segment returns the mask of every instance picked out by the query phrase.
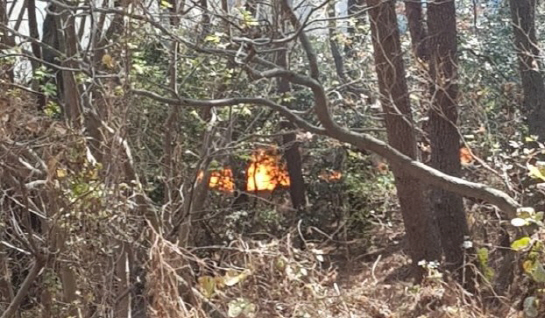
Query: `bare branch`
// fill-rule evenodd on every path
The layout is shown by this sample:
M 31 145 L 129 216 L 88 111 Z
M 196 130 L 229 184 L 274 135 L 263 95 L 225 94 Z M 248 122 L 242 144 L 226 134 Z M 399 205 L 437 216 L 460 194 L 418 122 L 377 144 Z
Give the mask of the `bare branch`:
M 250 105 L 254 104 L 255 105 L 266 106 L 277 111 L 289 120 L 301 128 L 314 133 L 323 135 L 326 134 L 325 130 L 311 124 L 286 107 L 264 98 L 246 98 L 248 97 L 235 98 L 215 99 L 211 100 L 193 99 L 185 98 L 181 97 L 174 99 L 163 97 L 155 93 L 143 90 L 133 89 L 132 92 L 138 95 L 144 96 L 166 104 L 190 107 L 220 107 L 233 106 L 245 104 Z
M 1 318 L 9 318 L 14 317 L 17 310 L 22 303 L 30 288 L 33 283 L 45 264 L 45 260 L 40 256 L 36 255 L 35 262 L 22 284 L 19 290 L 14 298 L 4 313 L 0 317 Z

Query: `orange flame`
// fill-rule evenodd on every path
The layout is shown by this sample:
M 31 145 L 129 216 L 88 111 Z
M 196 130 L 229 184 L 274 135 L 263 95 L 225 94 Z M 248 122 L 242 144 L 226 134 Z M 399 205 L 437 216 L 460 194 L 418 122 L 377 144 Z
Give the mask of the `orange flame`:
M 335 171 L 322 171 L 318 177 L 323 180 L 333 182 L 338 181 L 341 179 L 342 175 L 340 171 L 339 171 L 333 170 Z
M 462 147 L 460 150 L 460 160 L 462 164 L 463 165 L 467 165 L 471 164 L 474 160 L 474 159 L 470 151 L 467 147 Z
M 279 161 L 279 156 L 272 154 L 268 154 L 264 149 L 259 149 L 254 154 L 251 159 L 247 169 L 247 191 L 251 192 L 258 191 L 272 191 L 278 187 L 289 187 L 290 183 L 289 176 L 285 168 L 280 166 Z M 235 188 L 235 184 L 232 171 L 229 167 L 217 170 L 211 171 L 209 184 L 208 188 L 224 192 L 233 193 Z M 197 178 L 200 182 L 204 176 L 203 171 L 200 171 Z
M 225 168 L 221 170 L 215 170 L 211 172 L 209 183 L 209 188 L 224 192 L 233 193 L 235 187 L 232 170 L 229 168 Z M 198 180 L 202 180 L 204 174 L 202 170 L 198 176 Z
M 253 155 L 247 171 L 247 191 L 271 191 L 277 188 L 278 186 L 283 187 L 288 187 L 290 184 L 289 175 L 285 169 L 279 165 L 279 158 L 275 155 L 268 155 L 265 150 L 260 149 Z

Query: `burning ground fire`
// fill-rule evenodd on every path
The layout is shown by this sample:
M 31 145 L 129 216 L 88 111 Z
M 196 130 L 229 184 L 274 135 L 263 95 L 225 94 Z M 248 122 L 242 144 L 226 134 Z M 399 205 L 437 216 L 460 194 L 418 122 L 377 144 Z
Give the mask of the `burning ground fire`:
M 279 187 L 285 188 L 290 186 L 290 182 L 289 175 L 284 165 L 280 164 L 280 155 L 272 154 L 263 149 L 259 149 L 252 155 L 246 171 L 247 181 L 247 192 L 253 192 L 272 191 Z M 227 168 L 212 171 L 209 183 L 210 188 L 221 192 L 234 193 L 235 186 L 232 169 L 227 167 Z M 338 171 L 325 171 L 320 174 L 319 178 L 325 181 L 339 181 L 342 174 Z M 199 181 L 203 178 L 203 172 L 201 171 L 198 176 Z
M 278 155 L 269 155 L 265 149 L 258 149 L 253 155 L 247 168 L 247 191 L 251 192 L 260 191 L 271 191 L 279 187 L 289 187 L 290 183 L 288 173 L 285 168 L 280 164 Z M 209 186 L 212 189 L 224 192 L 232 193 L 235 189 L 233 174 L 231 168 L 223 168 L 225 169 L 211 171 Z M 203 178 L 203 172 L 201 171 L 198 176 L 199 181 Z
M 247 191 L 271 191 L 279 187 L 289 187 L 290 185 L 289 175 L 285 168 L 279 165 L 279 160 L 278 156 L 272 156 L 267 154 L 265 150 L 260 149 L 253 155 L 247 170 L 247 174 L 248 178 L 247 183 Z

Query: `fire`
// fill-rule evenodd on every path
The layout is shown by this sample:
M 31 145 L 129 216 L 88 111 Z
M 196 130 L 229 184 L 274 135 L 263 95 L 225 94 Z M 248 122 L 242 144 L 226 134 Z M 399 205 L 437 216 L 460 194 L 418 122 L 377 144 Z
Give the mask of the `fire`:
M 267 154 L 265 150 L 260 149 L 253 155 L 247 171 L 247 191 L 271 191 L 277 188 L 278 186 L 283 187 L 288 187 L 290 184 L 289 176 L 286 170 L 282 167 L 279 164 L 278 156 Z
M 342 175 L 340 171 L 339 171 L 333 170 L 335 171 L 322 171 L 318 177 L 323 180 L 333 182 L 338 181 L 341 179 Z
M 230 193 L 234 192 L 235 187 L 233 175 L 231 168 L 225 168 L 221 170 L 215 170 L 211 172 L 209 184 L 209 188 L 224 192 Z M 202 180 L 204 173 L 201 171 L 198 176 L 198 180 Z
M 258 149 L 254 154 L 251 159 L 247 169 L 247 191 L 251 192 L 260 191 L 272 191 L 278 187 L 289 187 L 290 183 L 289 176 L 286 170 L 279 164 L 279 155 L 271 154 L 262 149 Z M 235 189 L 235 183 L 232 170 L 229 167 L 217 170 L 211 171 L 209 184 L 208 188 L 224 192 L 233 193 Z M 202 180 L 204 174 L 202 170 L 198 176 L 198 180 Z
M 460 160 L 462 164 L 463 165 L 467 165 L 471 164 L 474 160 L 470 150 L 466 147 L 462 147 L 460 150 Z

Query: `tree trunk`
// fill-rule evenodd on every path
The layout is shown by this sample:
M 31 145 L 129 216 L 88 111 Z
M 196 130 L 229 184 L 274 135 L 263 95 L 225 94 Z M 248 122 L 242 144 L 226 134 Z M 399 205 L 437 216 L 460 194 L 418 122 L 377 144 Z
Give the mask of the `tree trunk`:
M 28 21 L 29 33 L 30 37 L 36 40 L 39 40 L 38 26 L 37 21 L 35 0 L 28 0 L 27 4 L 28 16 Z M 32 42 L 31 45 L 32 53 L 36 58 L 41 59 L 42 55 L 40 46 L 38 42 Z M 42 110 L 45 109 L 47 102 L 45 95 L 41 94 L 38 97 L 38 110 Z M 40 91 L 39 83 L 33 79 L 32 84 L 32 88 L 36 91 Z M 39 62 L 30 62 L 34 73 L 39 66 Z
M 331 2 L 327 7 L 328 18 L 329 18 L 328 24 L 329 40 L 330 48 L 334 62 L 337 75 L 342 83 L 346 82 L 347 80 L 344 69 L 344 63 L 342 55 L 341 57 L 341 52 L 339 48 L 338 37 L 338 32 L 336 20 L 336 13 L 335 2 Z
M 427 47 L 427 38 L 426 31 L 424 28 L 424 24 L 422 8 L 422 4 L 421 0 L 405 0 L 405 10 L 408 21 L 410 36 L 411 36 L 412 48 L 415 55 L 417 57 L 424 61 L 427 61 L 429 57 L 429 51 Z
M 284 135 L 282 141 L 284 149 L 284 157 L 286 161 L 290 182 L 290 195 L 293 208 L 297 210 L 302 210 L 306 207 L 305 185 L 302 170 L 302 162 L 299 147 L 299 143 L 296 139 L 295 133 Z M 283 128 L 292 130 L 296 128 L 293 124 L 287 121 L 283 121 L 282 124 Z
M 13 67 L 12 63 L 7 63 L 5 60 L 0 67 L 0 78 L 7 81 L 11 84 L 14 80 L 14 76 Z M 0 33 L 0 49 L 7 49 L 11 48 L 15 46 L 14 37 L 8 33 L 6 29 L 3 29 Z M 7 5 L 7 1 L 0 1 L 0 25 L 9 26 L 8 12 Z M 6 85 L 0 85 L 0 89 L 6 89 Z
M 60 15 L 55 17 L 58 26 L 63 25 L 64 34 L 59 30 L 58 35 L 59 47 L 66 56 L 66 59 L 62 61 L 61 66 L 69 68 L 78 68 L 78 62 L 73 59 L 77 58 L 78 52 L 78 38 L 76 32 L 75 15 L 67 12 L 65 12 Z M 75 128 L 80 128 L 82 124 L 82 111 L 80 103 L 80 95 L 74 72 L 70 71 L 61 71 L 62 75 L 62 89 L 64 106 L 64 110 L 69 123 Z
M 60 45 L 60 39 L 62 31 L 57 27 L 58 17 L 56 12 L 56 8 L 53 4 L 48 7 L 48 12 L 43 22 L 42 29 L 42 42 L 47 45 L 42 47 L 41 58 L 47 63 L 55 65 L 61 65 L 59 60 L 60 56 L 58 52 L 61 50 Z M 53 73 L 56 84 L 56 95 L 57 101 L 60 105 L 63 97 L 63 77 L 62 72 L 50 65 L 45 66 Z M 45 105 L 48 101 L 40 101 Z M 50 79 L 44 79 L 44 84 Z
M 430 130 L 431 156 L 431 166 L 447 174 L 459 177 L 461 173 L 459 132 L 457 126 L 458 113 L 457 100 L 458 91 L 457 80 L 457 60 L 456 17 L 454 0 L 434 0 L 428 7 L 428 22 L 430 57 L 430 76 L 432 80 L 431 96 L 433 96 L 429 117 Z M 461 196 L 441 189 L 433 188 L 431 192 L 431 205 L 438 222 L 443 251 L 445 255 L 447 269 L 458 270 L 464 262 L 463 242 L 468 234 L 468 226 Z
M 519 67 L 523 91 L 523 113 L 525 114 L 530 134 L 537 135 L 542 143 L 545 139 L 545 86 L 540 70 L 540 65 L 539 61 L 540 51 L 537 42 L 536 35 L 535 20 L 536 0 L 510 0 L 511 13 L 513 25 L 515 46 L 519 60 Z
M 376 68 L 383 107 L 389 143 L 395 148 L 404 154 L 414 159 L 417 152 L 409 98 L 402 55 L 394 1 L 367 0 L 369 10 Z M 424 194 L 424 187 L 420 181 L 406 173 L 402 166 L 394 165 L 392 168 L 395 178 L 400 205 L 409 244 L 409 253 L 415 266 L 420 260 L 439 260 L 441 253 L 436 227 L 433 217 L 425 207 Z
M 284 150 L 284 157 L 286 161 L 290 182 L 290 195 L 293 208 L 297 210 L 305 208 L 306 204 L 305 189 L 305 185 L 302 170 L 302 162 L 299 147 L 299 142 L 297 142 L 295 133 L 291 133 L 283 136 L 282 143 Z M 277 53 L 276 60 L 277 65 L 287 69 L 289 64 L 287 50 L 288 48 L 285 46 Z M 280 96 L 291 91 L 289 80 L 284 78 L 278 78 L 277 91 Z M 281 123 L 283 129 L 294 130 L 296 127 L 291 122 L 285 121 Z M 278 23 L 280 28 L 282 23 Z

